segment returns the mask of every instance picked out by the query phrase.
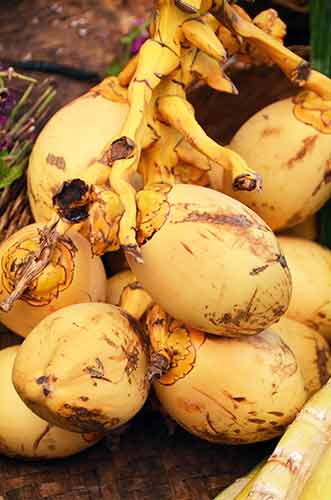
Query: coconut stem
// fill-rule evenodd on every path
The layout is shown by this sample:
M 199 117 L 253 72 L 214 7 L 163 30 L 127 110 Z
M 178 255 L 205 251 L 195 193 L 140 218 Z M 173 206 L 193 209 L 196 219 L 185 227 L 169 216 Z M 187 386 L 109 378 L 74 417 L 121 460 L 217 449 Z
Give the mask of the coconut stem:
M 153 352 L 151 355 L 150 362 L 150 366 L 148 370 L 148 380 L 151 381 L 158 379 L 168 371 L 170 367 L 170 363 L 169 358 L 168 358 L 164 355 L 158 352 Z
M 58 221 L 57 221 L 49 227 L 39 231 L 40 241 L 40 248 L 35 252 L 31 253 L 31 254 L 26 261 L 18 270 L 18 280 L 13 291 L 5 300 L 0 303 L 0 308 L 5 312 L 9 312 L 17 300 L 21 298 L 24 293 L 34 280 L 36 278 L 41 274 L 50 262 L 53 250 L 58 240 L 62 237 L 61 233 L 57 231 L 57 227 Z

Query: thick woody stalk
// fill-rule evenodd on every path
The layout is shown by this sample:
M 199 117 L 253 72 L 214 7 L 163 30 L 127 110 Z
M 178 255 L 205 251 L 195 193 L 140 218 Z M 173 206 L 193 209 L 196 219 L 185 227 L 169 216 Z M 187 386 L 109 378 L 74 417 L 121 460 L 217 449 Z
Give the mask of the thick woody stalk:
M 300 498 L 306 484 L 326 451 L 331 445 L 331 380 L 325 386 L 308 401 L 295 420 L 289 427 L 279 442 L 276 448 L 261 471 L 251 491 L 246 497 L 250 500 L 260 500 L 268 498 L 268 500 L 295 500 Z

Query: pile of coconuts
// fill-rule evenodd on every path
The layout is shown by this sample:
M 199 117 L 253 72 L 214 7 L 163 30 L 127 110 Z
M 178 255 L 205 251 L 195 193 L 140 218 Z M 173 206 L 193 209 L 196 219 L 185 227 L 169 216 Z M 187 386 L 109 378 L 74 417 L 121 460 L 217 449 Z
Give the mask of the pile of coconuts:
M 164 413 L 189 432 L 212 443 L 244 444 L 267 440 L 282 435 L 309 398 L 325 384 L 331 375 L 331 251 L 318 243 L 314 215 L 331 196 L 331 148 L 330 131 L 299 120 L 293 112 L 296 98 L 283 99 L 260 110 L 239 128 L 228 147 L 262 175 L 263 190 L 235 190 L 228 170 L 214 186 L 212 176 L 207 187 L 178 181 L 151 191 L 148 211 L 139 197 L 145 186 L 142 172 L 133 172 L 129 180 L 137 196 L 137 214 L 141 259 L 122 248 L 122 268 L 108 278 L 101 258 L 96 250 L 98 241 L 112 241 L 112 251 L 120 250 L 117 235 L 125 204 L 106 188 L 110 165 L 95 162 L 108 140 L 120 132 L 130 109 L 127 103 L 114 101 L 101 93 L 89 92 L 59 110 L 46 125 L 35 143 L 28 170 L 29 198 L 35 222 L 12 235 L 0 247 L 1 274 L 0 293 L 2 304 L 0 323 L 24 338 L 23 344 L 0 351 L 0 371 L 3 382 L 0 394 L 0 453 L 14 457 L 44 459 L 64 457 L 82 451 L 129 422 L 142 409 L 153 390 Z M 72 219 L 60 220 L 53 204 L 60 196 L 69 196 Z M 94 217 L 94 242 L 81 214 L 88 208 Z M 115 211 L 107 213 L 109 199 Z M 112 253 L 106 254 L 112 268 Z

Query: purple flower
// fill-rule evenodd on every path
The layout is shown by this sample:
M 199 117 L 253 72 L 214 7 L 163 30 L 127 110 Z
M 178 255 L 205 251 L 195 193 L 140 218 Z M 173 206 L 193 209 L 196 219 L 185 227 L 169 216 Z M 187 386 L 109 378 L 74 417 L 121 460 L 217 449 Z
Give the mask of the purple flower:
M 10 150 L 11 149 L 13 145 L 13 141 L 10 135 L 6 135 L 1 141 L 0 139 L 0 151 L 6 150 Z
M 0 89 L 0 115 L 2 115 L 8 117 L 16 104 L 19 98 L 19 92 L 16 90 L 12 89 L 10 90 L 6 89 L 2 89 L 1 91 Z
M 136 18 L 133 23 L 133 26 L 140 26 L 144 24 L 145 22 L 146 21 L 142 18 Z
M 147 32 L 145 32 L 138 37 L 138 38 L 133 41 L 131 49 L 132 54 L 134 55 L 138 53 L 141 47 L 144 43 L 149 37 L 149 36 Z
M 0 116 L 0 129 L 4 126 L 7 120 L 7 116 L 2 114 Z

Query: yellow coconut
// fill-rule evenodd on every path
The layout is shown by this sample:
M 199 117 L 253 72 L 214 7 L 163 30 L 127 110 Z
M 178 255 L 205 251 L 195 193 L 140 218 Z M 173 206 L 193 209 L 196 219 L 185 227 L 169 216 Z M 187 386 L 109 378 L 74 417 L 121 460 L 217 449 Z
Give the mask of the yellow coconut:
M 251 210 L 236 200 L 211 189 L 191 185 L 177 184 L 166 193 L 160 204 L 160 212 L 155 208 L 152 215 L 147 209 L 145 221 L 141 214 L 139 239 L 143 229 L 148 230 L 148 238 L 140 245 L 144 261 L 141 265 L 129 256 L 127 260 L 138 280 L 156 303 L 172 316 L 195 328 L 209 332 L 223 335 L 254 334 L 263 330 L 276 321 L 287 309 L 291 292 L 291 280 L 287 265 L 276 238 L 268 226 Z M 149 228 L 155 223 L 157 227 L 153 233 Z M 143 212 L 143 202 L 139 201 L 139 210 Z
M 243 444 L 266 440 L 281 435 L 306 401 L 307 396 L 298 362 L 290 349 L 278 335 L 268 330 L 254 336 L 243 336 L 236 338 L 228 338 L 205 334 L 196 330 L 186 330 L 186 335 L 176 327 L 169 329 L 168 349 L 173 338 L 174 351 L 169 371 L 154 383 L 156 393 L 162 405 L 172 418 L 190 432 L 204 439 L 217 443 Z
M 291 318 L 300 322 L 304 323 L 318 331 L 330 341 L 331 339 L 331 251 L 317 243 L 303 239 L 281 236 L 278 239 L 289 266 L 293 281 L 293 292 L 289 307 L 286 315 Z
M 278 334 L 285 342 L 295 355 L 298 362 L 305 382 L 305 386 L 309 397 L 321 388 L 328 380 L 331 376 L 331 362 L 330 349 L 328 344 L 324 337 L 315 330 L 297 321 L 283 316 L 276 324 L 271 326 L 270 330 Z
M 23 402 L 16 392 L 12 382 L 12 371 L 15 359 L 19 349 L 19 345 L 0 350 L 0 376 L 1 380 L 0 403 L 0 453 L 10 456 L 28 459 L 51 459 L 69 456 L 79 452 L 91 446 L 104 436 L 99 433 L 88 433 L 82 434 L 69 432 L 52 425 L 36 416 Z
M 96 184 L 104 182 L 109 175 L 109 166 L 100 164 L 97 169 L 93 165 L 100 156 L 105 146 L 120 130 L 126 117 L 128 109 L 126 104 L 114 102 L 94 92 L 89 92 L 60 109 L 48 122 L 40 134 L 33 148 L 28 169 L 28 184 L 29 200 L 34 217 L 37 222 L 46 222 L 52 218 L 53 213 L 52 197 L 59 189 L 64 181 L 79 178 Z
M 92 255 L 89 243 L 81 236 L 72 230 L 65 237 L 59 239 L 55 246 L 50 262 L 38 278 L 32 281 L 20 299 L 16 301 L 9 312 L 0 311 L 0 321 L 11 330 L 22 336 L 26 336 L 40 321 L 51 313 L 69 304 L 88 302 L 104 302 L 106 295 L 106 275 L 101 259 Z M 41 235 L 39 231 L 44 230 L 42 224 L 32 224 L 21 229 L 1 244 L 0 249 L 1 276 L 0 289 L 0 301 L 6 300 L 19 279 L 22 265 L 30 259 L 34 252 L 41 250 L 43 246 L 43 238 L 47 236 L 45 232 Z
M 295 104 L 292 98 L 288 98 L 269 105 L 258 112 L 245 123 L 234 136 L 229 146 L 234 151 L 239 154 L 263 176 L 263 188 L 261 192 L 232 191 L 231 180 L 226 173 L 225 177 L 225 192 L 241 201 L 258 213 L 274 231 L 296 225 L 319 210 L 331 195 L 331 139 L 330 134 L 324 133 L 296 118 L 294 111 Z
M 107 304 L 88 303 L 69 306 L 54 313 L 46 318 L 31 332 L 22 345 L 15 362 L 13 373 L 13 381 L 16 389 L 23 400 L 36 414 L 54 424 L 69 430 L 78 432 L 107 431 L 118 427 L 127 422 L 141 409 L 147 398 L 149 387 L 146 377 L 147 357 L 145 342 L 139 323 L 118 307 Z

